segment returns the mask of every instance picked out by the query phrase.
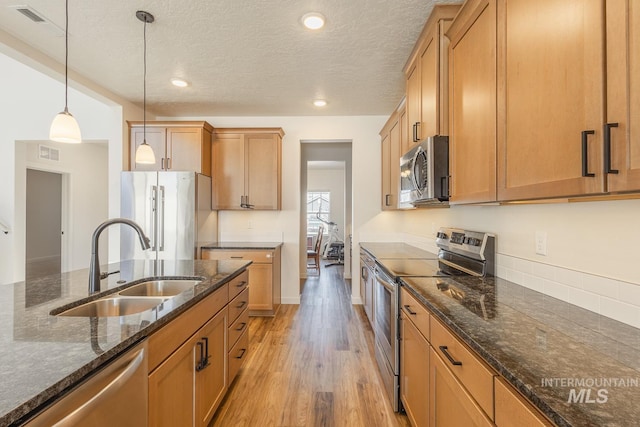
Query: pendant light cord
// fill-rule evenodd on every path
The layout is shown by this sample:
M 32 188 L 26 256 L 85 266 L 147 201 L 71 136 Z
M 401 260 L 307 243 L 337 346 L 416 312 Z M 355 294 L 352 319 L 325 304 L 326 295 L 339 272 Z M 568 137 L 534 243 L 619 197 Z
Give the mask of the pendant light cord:
M 68 49 L 68 40 L 69 36 L 68 36 L 69 8 L 68 4 L 70 0 L 66 0 L 65 7 L 65 107 L 64 112 L 68 114 Z
M 146 84 L 146 75 L 147 61 L 146 56 L 147 58 L 146 49 L 146 29 L 147 23 L 146 18 L 144 22 L 143 39 L 144 40 L 143 47 L 143 143 L 146 144 Z

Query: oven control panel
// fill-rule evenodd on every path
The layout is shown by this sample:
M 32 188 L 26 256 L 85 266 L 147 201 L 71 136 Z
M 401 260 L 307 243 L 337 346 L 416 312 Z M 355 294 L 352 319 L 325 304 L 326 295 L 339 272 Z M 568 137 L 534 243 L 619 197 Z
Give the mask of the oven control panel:
M 494 242 L 495 236 L 489 233 L 472 231 L 460 229 L 444 227 L 439 230 L 436 234 L 436 243 L 439 248 L 478 259 L 484 259 L 484 255 L 487 250 L 494 251 Z

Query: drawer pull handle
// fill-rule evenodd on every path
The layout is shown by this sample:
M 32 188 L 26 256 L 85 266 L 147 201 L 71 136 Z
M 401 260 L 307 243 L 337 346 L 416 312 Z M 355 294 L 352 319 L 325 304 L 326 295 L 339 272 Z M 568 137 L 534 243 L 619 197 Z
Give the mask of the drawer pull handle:
M 236 331 L 240 331 L 244 329 L 246 325 L 246 322 L 242 322 L 240 325 L 240 327 L 236 329 Z
M 414 316 L 418 314 L 417 313 L 411 310 L 410 305 L 404 305 L 405 311 L 407 311 L 409 314 Z
M 239 309 L 245 306 L 247 302 L 248 301 L 243 301 L 235 307 L 238 309 Z
M 247 350 L 243 348 L 242 350 L 241 348 L 240 354 L 237 356 L 235 357 L 238 359 L 242 359 L 246 351 Z
M 246 281 L 242 281 L 237 284 L 236 283 L 236 287 L 244 287 L 247 283 Z
M 449 354 L 447 346 L 439 346 L 439 348 L 441 351 L 451 363 L 452 364 L 456 366 L 461 366 L 462 364 L 462 362 L 456 360 Z
M 232 256 L 229 258 L 234 259 L 243 259 L 243 256 Z

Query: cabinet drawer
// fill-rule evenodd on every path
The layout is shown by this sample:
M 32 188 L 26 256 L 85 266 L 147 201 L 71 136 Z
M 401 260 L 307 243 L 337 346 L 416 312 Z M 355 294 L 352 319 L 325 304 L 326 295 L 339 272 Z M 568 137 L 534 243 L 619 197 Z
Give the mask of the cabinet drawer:
M 272 263 L 274 252 L 273 250 L 229 250 L 207 249 L 203 251 L 203 258 L 205 258 L 204 254 L 206 251 L 206 259 L 221 260 L 235 259 L 250 260 L 256 263 Z
M 249 275 L 248 270 L 246 270 L 235 278 L 229 282 L 229 299 L 230 301 L 235 298 L 235 297 L 246 289 L 248 285 Z
M 248 331 L 246 328 L 245 331 L 240 337 L 237 342 L 229 352 L 228 356 L 229 376 L 229 384 L 231 383 L 237 374 L 242 365 L 247 358 L 248 353 L 249 337 Z
M 232 323 L 228 330 L 228 346 L 233 348 L 233 346 L 241 335 L 248 329 L 249 317 L 249 312 L 245 309 L 243 313 Z
M 245 288 L 240 294 L 229 303 L 229 322 L 232 323 L 236 320 L 241 313 L 248 308 L 249 300 L 249 288 Z
M 476 356 L 460 341 L 437 320 L 433 318 L 430 325 L 431 331 L 431 343 L 435 352 L 439 355 L 456 377 L 470 393 L 492 421 L 494 419 L 493 384 L 494 372 Z
M 407 319 L 410 319 L 423 336 L 429 341 L 430 339 L 430 316 L 426 308 L 422 305 L 403 287 L 401 289 L 401 309 L 406 316 Z

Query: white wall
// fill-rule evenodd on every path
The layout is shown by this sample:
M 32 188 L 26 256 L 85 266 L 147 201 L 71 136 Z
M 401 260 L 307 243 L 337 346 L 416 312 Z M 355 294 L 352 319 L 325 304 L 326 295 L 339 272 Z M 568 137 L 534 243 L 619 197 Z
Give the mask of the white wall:
M 280 238 L 284 242 L 282 257 L 282 303 L 299 303 L 300 256 L 301 252 L 300 213 L 300 178 L 301 140 L 351 140 L 353 152 L 352 162 L 353 172 L 352 192 L 353 196 L 353 229 L 357 230 L 380 212 L 380 145 L 379 132 L 387 118 L 382 116 L 320 117 L 183 117 L 179 120 L 206 120 L 215 127 L 282 127 L 285 133 L 283 140 L 282 161 L 282 210 L 274 212 L 266 211 L 239 212 L 231 211 L 220 211 L 218 218 L 219 236 L 221 240 L 229 239 L 262 241 Z M 359 287 L 354 285 L 352 298 L 353 302 L 360 302 Z M 352 264 L 353 271 L 359 271 L 359 257 L 354 257 Z M 353 244 L 356 249 L 359 243 L 356 237 Z M 177 119 L 168 117 L 159 117 L 159 119 Z M 253 229 L 247 228 L 250 222 Z
M 16 201 L 23 197 L 16 188 L 22 188 L 23 183 L 16 181 L 16 158 L 24 158 L 25 154 L 16 149 L 16 141 L 48 141 L 49 126 L 54 116 L 64 108 L 63 66 L 0 30 L 0 67 L 3 77 L 0 81 L 0 116 L 3 120 L 0 132 L 0 221 L 12 229 L 8 235 L 0 233 L 0 283 L 9 283 L 22 280 L 24 271 L 25 221 L 16 210 Z M 120 172 L 129 155 L 122 147 L 128 140 L 125 119 L 135 120 L 141 117 L 141 110 L 127 102 L 118 103 L 120 99 L 80 76 L 77 78 L 83 81 L 82 90 L 92 95 L 87 95 L 73 88 L 75 74 L 70 72 L 69 109 L 78 121 L 85 141 L 97 140 L 109 142 L 108 161 L 109 165 L 108 188 L 103 189 L 108 200 L 110 218 L 120 215 Z M 119 259 L 118 245 L 110 245 L 109 260 Z M 109 233 L 109 240 L 116 241 L 120 238 L 114 227 Z

